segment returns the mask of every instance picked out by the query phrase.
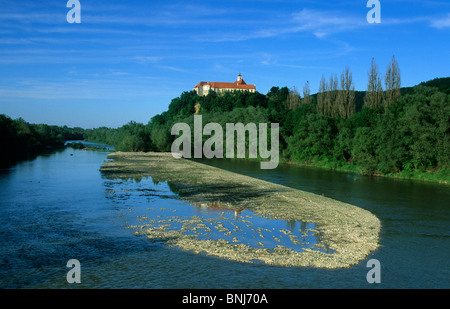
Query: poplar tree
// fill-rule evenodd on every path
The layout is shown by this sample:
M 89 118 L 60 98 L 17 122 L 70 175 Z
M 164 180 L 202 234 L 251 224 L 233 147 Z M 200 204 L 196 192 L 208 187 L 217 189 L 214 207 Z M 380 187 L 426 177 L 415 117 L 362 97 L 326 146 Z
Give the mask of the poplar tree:
M 346 119 L 355 113 L 355 90 L 352 78 L 352 74 L 347 66 L 341 75 L 340 80 L 340 88 L 337 99 L 336 104 L 338 115 L 343 118 Z
M 303 104 L 308 104 L 312 103 L 312 99 L 310 95 L 310 89 L 309 82 L 308 80 L 303 88 Z
M 401 96 L 400 87 L 401 89 L 401 79 L 399 65 L 394 55 L 391 62 L 387 67 L 385 78 L 385 85 L 384 102 L 384 106 L 388 106 L 395 100 L 399 99 Z
M 299 107 L 301 99 L 300 100 L 300 95 L 296 87 L 294 86 L 289 92 L 287 99 L 287 105 L 288 109 L 293 110 Z
M 337 99 L 338 95 L 338 83 L 339 85 L 338 79 L 336 75 L 331 75 L 329 81 L 329 86 L 326 97 L 326 109 L 325 113 L 326 115 L 335 117 L 338 116 Z
M 324 76 L 323 74 L 319 84 L 319 88 L 317 96 L 317 112 L 320 114 L 324 115 L 325 113 L 326 98 L 326 94 L 328 87 Z
M 366 94 L 364 98 L 364 106 L 373 108 L 374 107 L 382 106 L 383 98 L 382 78 L 378 70 L 378 67 L 374 59 L 372 57 L 371 67 L 368 73 L 368 83 L 367 90 Z

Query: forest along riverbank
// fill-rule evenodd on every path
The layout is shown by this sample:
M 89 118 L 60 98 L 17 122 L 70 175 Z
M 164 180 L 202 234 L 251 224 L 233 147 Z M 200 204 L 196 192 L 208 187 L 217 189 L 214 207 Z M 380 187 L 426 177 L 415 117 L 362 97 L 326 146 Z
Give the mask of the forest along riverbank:
M 379 246 L 380 220 L 370 212 L 355 206 L 321 196 L 227 171 L 200 163 L 184 159 L 174 159 L 170 153 L 127 153 L 117 152 L 108 155 L 109 161 L 102 164 L 101 171 L 105 177 L 112 179 L 140 178 L 150 176 L 154 182 L 166 181 L 177 198 L 185 201 L 196 207 L 231 210 L 237 213 L 247 210 L 256 216 L 271 220 L 310 222 L 314 223 L 314 232 L 320 236 L 320 242 L 314 247 L 303 247 L 299 244 L 298 249 L 281 245 L 271 248 L 264 247 L 264 243 L 258 246 L 254 246 L 240 240 L 239 229 L 227 228 L 220 221 L 220 216 L 215 222 L 215 228 L 221 230 L 226 234 L 237 235 L 232 240 L 204 238 L 192 231 L 203 230 L 207 236 L 210 221 L 199 216 L 148 217 L 142 224 L 129 227 L 136 229 L 136 233 L 145 235 L 151 240 L 164 241 L 170 246 L 197 253 L 202 253 L 232 260 L 250 263 L 256 262 L 284 266 L 310 266 L 322 268 L 334 268 L 349 267 L 364 259 Z M 295 243 L 298 235 L 291 235 L 286 230 L 285 235 Z M 247 215 L 245 219 L 252 225 L 253 216 Z M 261 232 L 263 228 L 254 225 L 253 230 Z

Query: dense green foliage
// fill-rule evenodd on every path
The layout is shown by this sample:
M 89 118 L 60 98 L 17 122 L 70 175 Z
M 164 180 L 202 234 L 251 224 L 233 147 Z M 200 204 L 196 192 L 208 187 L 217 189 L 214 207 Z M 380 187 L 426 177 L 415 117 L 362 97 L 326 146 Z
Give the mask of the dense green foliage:
M 355 112 L 349 116 L 321 114 L 317 107 L 317 94 L 309 96 L 307 100 L 293 97 L 293 92 L 286 87 L 273 87 L 267 94 L 242 92 L 229 92 L 218 94 L 212 91 L 206 96 L 198 96 L 194 91 L 184 92 L 170 103 L 167 111 L 155 116 L 146 124 L 132 122 L 115 129 L 104 127 L 93 129 L 70 128 L 27 123 L 21 119 L 13 120 L 4 115 L 0 115 L 0 143 L 2 147 L 1 162 L 5 162 L 24 157 L 48 146 L 62 145 L 65 140 L 80 139 L 112 145 L 119 151 L 170 151 L 171 145 L 176 136 L 171 136 L 171 128 L 175 123 L 183 122 L 193 126 L 193 114 L 202 114 L 203 124 L 214 122 L 221 124 L 224 129 L 226 123 L 280 123 L 280 152 L 283 160 L 304 164 L 356 171 L 362 174 L 381 174 L 408 177 L 415 173 L 438 173 L 448 180 L 450 165 L 450 78 L 440 78 L 413 87 L 401 89 L 401 97 L 391 102 L 388 106 L 368 107 L 364 105 L 365 92 L 355 91 Z M 204 140 L 210 137 L 204 136 Z
M 113 129 L 105 127 L 102 127 L 94 129 L 86 129 L 85 132 L 84 137 L 87 141 L 94 142 L 103 143 L 114 146 L 117 151 L 148 151 L 153 150 L 150 134 L 149 127 L 142 124 L 132 121 L 127 124 L 117 129 Z
M 66 144 L 66 147 L 69 147 L 75 149 L 86 149 L 86 146 L 81 142 L 71 142 Z
M 31 124 L 26 122 L 20 118 L 14 120 L 5 115 L 0 114 L 0 143 L 1 147 L 0 156 L 0 165 L 6 165 L 12 162 L 31 157 L 37 154 L 48 147 L 54 147 L 63 146 L 66 140 L 76 140 L 83 139 L 84 133 L 84 129 L 80 128 L 73 128 L 54 126 L 43 124 Z
M 434 87 L 438 89 L 438 91 L 442 92 L 448 95 L 450 94 L 450 77 L 446 77 L 448 78 L 436 78 L 432 80 L 425 82 L 421 83 L 420 85 L 426 86 L 429 87 Z
M 131 122 L 117 129 L 101 128 L 86 130 L 85 136 L 86 140 L 114 145 L 116 150 L 121 151 L 170 151 L 170 147 L 174 137 L 170 134 L 172 126 L 178 122 L 193 123 L 193 115 L 196 110 L 195 106 L 199 106 L 199 113 L 203 115 L 203 123 L 215 122 L 225 125 L 226 122 L 241 122 L 245 123 L 252 122 L 278 122 L 284 118 L 286 97 L 290 91 L 286 88 L 273 87 L 267 96 L 257 93 L 238 92 L 219 95 L 212 91 L 208 96 L 200 97 L 193 91 L 189 92 L 184 92 L 178 97 L 172 100 L 167 111 L 153 117 L 147 125 Z
M 114 145 L 118 151 L 170 151 L 171 144 L 175 137 L 170 134 L 172 126 L 179 121 L 193 126 L 193 115 L 197 112 L 203 116 L 203 125 L 210 122 L 216 122 L 225 127 L 225 123 L 280 123 L 280 151 L 284 160 L 341 169 L 348 169 L 364 174 L 388 174 L 407 175 L 414 172 L 435 172 L 450 169 L 450 161 L 450 78 L 434 80 L 406 90 L 401 98 L 394 101 L 388 106 L 369 108 L 363 106 L 364 92 L 356 92 L 355 105 L 356 113 L 345 119 L 338 116 L 328 116 L 317 112 L 317 95 L 311 95 L 310 103 L 304 105 L 303 100 L 293 110 L 289 102 L 290 89 L 274 87 L 266 94 L 241 92 L 229 92 L 222 94 L 211 92 L 206 96 L 200 97 L 193 91 L 184 93 L 172 100 L 167 111 L 153 117 L 147 125 L 131 122 L 117 129 L 100 128 L 86 131 L 86 138 L 91 141 L 102 142 Z
M 446 169 L 450 167 L 450 128 L 449 124 L 450 116 L 450 96 L 440 92 L 435 88 L 417 86 L 413 94 L 407 95 L 394 102 L 387 108 L 365 108 L 360 112 L 345 120 L 309 113 L 305 114 L 301 108 L 295 111 L 291 117 L 297 120 L 292 135 L 288 139 L 288 145 L 284 154 L 291 159 L 303 162 L 318 161 L 325 161 L 336 167 L 352 164 L 361 174 L 383 174 L 404 171 L 408 172 Z M 304 114 L 296 116 L 299 112 Z

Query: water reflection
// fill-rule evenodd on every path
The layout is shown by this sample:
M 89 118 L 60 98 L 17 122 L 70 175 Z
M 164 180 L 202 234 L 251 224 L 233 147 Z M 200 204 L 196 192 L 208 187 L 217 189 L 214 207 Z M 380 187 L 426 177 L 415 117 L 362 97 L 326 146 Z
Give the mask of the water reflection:
M 140 177 L 135 179 L 131 178 L 125 179 L 105 179 L 104 183 L 106 196 L 116 205 L 122 216 L 126 218 L 127 225 L 141 232 L 143 229 L 166 233 L 173 232 L 181 232 L 186 235 L 191 235 L 200 240 L 217 240 L 221 239 L 236 244 L 243 244 L 256 248 L 273 249 L 278 246 L 283 246 L 296 251 L 301 251 L 306 248 L 331 253 L 333 252 L 322 242 L 316 224 L 312 222 L 294 221 L 284 221 L 256 214 L 246 208 L 235 208 L 230 203 L 208 202 L 194 205 L 184 201 L 177 192 L 173 185 L 164 181 L 156 181 L 151 177 Z
M 203 203 L 205 204 L 195 205 L 193 206 L 197 207 L 199 212 L 203 212 L 207 213 L 214 212 L 219 212 L 228 211 L 233 212 L 235 220 L 236 219 L 238 219 L 241 214 L 245 209 L 243 208 L 234 209 L 232 206 L 227 203 Z

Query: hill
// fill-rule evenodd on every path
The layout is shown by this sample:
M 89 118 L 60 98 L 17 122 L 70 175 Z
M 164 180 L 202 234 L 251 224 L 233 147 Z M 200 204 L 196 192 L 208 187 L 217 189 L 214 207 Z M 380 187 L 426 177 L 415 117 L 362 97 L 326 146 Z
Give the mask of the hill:
M 346 118 L 319 113 L 317 106 L 317 93 L 311 96 L 311 102 L 306 104 L 301 100 L 296 104 L 292 105 L 292 92 L 286 87 L 272 87 L 267 94 L 239 92 L 219 94 L 211 92 L 206 96 L 198 97 L 194 91 L 184 92 L 170 103 L 167 111 L 153 117 L 147 125 L 131 122 L 117 129 L 100 128 L 86 131 L 85 138 L 90 141 L 100 142 L 114 145 L 118 151 L 170 151 L 171 145 L 175 137 L 170 134 L 172 126 L 180 121 L 193 127 L 193 114 L 198 113 L 203 116 L 203 124 L 211 122 L 219 123 L 224 128 L 226 123 L 280 123 L 280 153 L 284 161 L 348 170 L 368 175 L 389 175 L 393 177 L 422 178 L 434 180 L 449 181 L 450 153 L 450 78 L 438 78 L 412 87 L 401 88 L 402 97 L 382 107 L 368 108 L 363 106 L 365 91 L 355 91 L 355 102 L 356 112 Z

